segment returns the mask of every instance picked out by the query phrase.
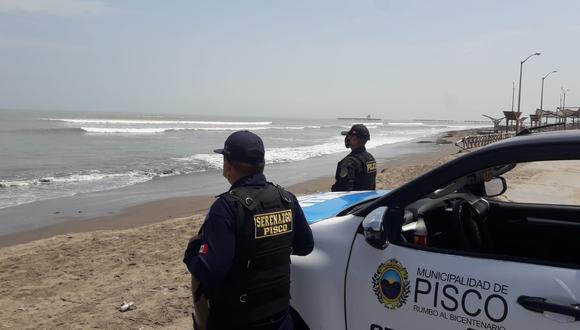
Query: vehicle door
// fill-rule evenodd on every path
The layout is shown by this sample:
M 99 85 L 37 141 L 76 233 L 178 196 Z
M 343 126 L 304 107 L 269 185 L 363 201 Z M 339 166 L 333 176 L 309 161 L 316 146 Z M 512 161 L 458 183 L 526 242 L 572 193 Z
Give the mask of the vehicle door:
M 406 243 L 390 244 L 383 248 L 370 245 L 362 231 L 355 235 L 345 281 L 345 297 L 346 323 L 348 329 L 444 329 L 580 329 L 579 303 L 580 299 L 580 273 L 578 269 L 487 258 L 436 251 Z M 365 223 L 373 223 L 373 218 L 381 218 L 386 208 L 380 207 L 366 216 Z

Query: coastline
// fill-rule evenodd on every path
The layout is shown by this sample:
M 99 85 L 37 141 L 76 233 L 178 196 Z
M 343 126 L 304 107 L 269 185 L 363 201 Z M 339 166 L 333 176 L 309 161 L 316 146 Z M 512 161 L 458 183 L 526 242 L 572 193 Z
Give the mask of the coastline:
M 188 239 L 197 232 L 204 219 L 203 209 L 198 209 L 198 213 L 126 229 L 100 230 L 63 234 L 22 244 L 0 248 L 0 328 L 12 329 L 79 328 L 184 329 L 191 327 L 190 308 L 191 304 L 190 275 L 181 260 Z M 506 173 L 511 189 L 501 198 L 522 202 L 544 201 L 547 190 L 553 200 L 578 205 L 580 201 L 580 180 L 570 180 L 571 175 L 578 175 L 578 161 L 570 163 L 555 162 L 520 164 L 515 172 Z M 378 175 L 378 188 L 393 188 L 456 156 L 453 145 L 447 145 L 430 154 L 401 156 L 386 162 Z M 288 188 L 298 191 L 313 192 L 321 187 L 327 191 L 329 178 L 323 178 Z M 178 203 L 189 203 L 188 198 L 181 200 L 168 200 L 150 205 L 152 209 L 142 208 L 142 213 L 149 209 L 164 215 L 163 204 L 172 210 Z M 130 301 L 134 302 L 135 309 L 125 313 L 118 312 L 119 305 Z
M 120 230 L 139 227 L 167 220 L 186 217 L 206 212 L 214 199 L 214 195 L 218 193 L 210 194 L 206 193 L 199 195 L 191 195 L 185 194 L 181 196 L 158 199 L 137 204 L 115 210 L 109 210 L 110 214 L 105 215 L 89 216 L 82 204 L 74 209 L 79 211 L 69 211 L 71 215 L 59 217 L 58 222 L 35 228 L 0 235 L 0 248 L 65 234 L 89 232 L 99 230 Z M 422 167 L 423 172 L 428 170 L 433 165 L 425 165 L 445 161 L 440 156 L 456 153 L 459 149 L 451 143 L 459 139 L 459 137 L 468 134 L 474 130 L 462 130 L 442 133 L 388 147 L 407 147 L 406 152 L 400 153 L 393 157 L 385 156 L 379 152 L 377 159 L 379 171 L 388 175 L 377 175 L 377 189 L 391 189 L 415 177 L 415 172 L 421 169 L 401 170 L 400 167 Z M 267 175 L 271 181 L 285 185 L 287 189 L 296 195 L 303 195 L 319 192 L 328 191 L 334 180 L 333 174 L 334 167 L 326 171 L 327 175 L 302 180 L 296 179 L 297 183 L 289 184 L 292 180 L 276 180 Z M 48 212 L 46 207 L 35 213 L 44 212 L 46 217 L 62 212 Z M 326 159 L 322 165 L 325 169 L 333 159 Z M 67 203 L 66 198 L 64 202 L 50 201 L 37 203 Z M 224 179 L 219 176 L 220 184 L 227 185 Z M 286 167 L 295 166 L 289 163 L 279 165 Z M 447 138 L 449 142 L 439 143 L 434 143 L 443 141 Z M 344 153 L 332 158 L 344 157 Z M 320 160 L 316 164 L 320 166 Z
M 183 329 L 191 326 L 190 306 L 191 298 L 189 273 L 181 260 L 188 239 L 197 232 L 204 219 L 204 212 L 213 199 L 210 195 L 166 199 L 129 208 L 119 214 L 88 220 L 74 220 L 40 230 L 39 234 L 50 236 L 41 240 L 30 233 L 13 234 L 14 243 L 28 242 L 0 248 L 0 327 L 25 329 L 75 327 L 162 329 Z M 403 154 L 390 158 L 381 159 L 377 179 L 377 189 L 394 188 L 453 157 L 460 149 L 451 144 L 433 144 L 427 152 Z M 286 187 L 297 195 L 329 190 L 334 177 L 326 176 Z M 120 313 L 117 308 L 125 301 L 134 301 L 137 308 L 129 313 Z M 456 140 L 460 132 L 443 133 L 450 142 Z

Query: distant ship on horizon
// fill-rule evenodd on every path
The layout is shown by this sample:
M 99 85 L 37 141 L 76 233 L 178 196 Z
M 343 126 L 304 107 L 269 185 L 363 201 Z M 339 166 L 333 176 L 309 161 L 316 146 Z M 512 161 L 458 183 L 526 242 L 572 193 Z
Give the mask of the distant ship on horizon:
M 382 119 L 380 118 L 372 118 L 370 114 L 365 117 L 339 117 L 336 119 L 341 120 L 358 120 L 375 121 L 382 121 Z

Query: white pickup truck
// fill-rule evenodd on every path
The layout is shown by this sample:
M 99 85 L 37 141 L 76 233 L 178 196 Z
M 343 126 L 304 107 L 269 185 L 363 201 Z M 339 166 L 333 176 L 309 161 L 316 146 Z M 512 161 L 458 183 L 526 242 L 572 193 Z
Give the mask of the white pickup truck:
M 532 192 L 541 197 L 537 203 L 523 203 L 507 199 L 509 173 L 532 162 L 573 161 L 580 160 L 580 132 L 567 132 L 515 137 L 466 154 L 392 191 L 337 193 L 324 193 L 298 198 L 314 233 L 315 249 L 308 257 L 292 257 L 292 273 L 291 306 L 297 329 L 352 329 L 356 330 L 457 329 L 580 329 L 580 206 L 542 200 L 543 191 Z M 570 174 L 569 180 L 580 180 L 580 170 Z M 527 174 L 532 181 L 534 172 Z

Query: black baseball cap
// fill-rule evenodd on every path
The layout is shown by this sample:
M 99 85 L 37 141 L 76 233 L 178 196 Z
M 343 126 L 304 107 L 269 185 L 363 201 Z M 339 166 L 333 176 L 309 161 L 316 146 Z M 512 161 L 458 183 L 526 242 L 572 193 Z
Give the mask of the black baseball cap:
M 356 136 L 365 140 L 370 140 L 370 133 L 366 126 L 362 124 L 355 124 L 347 131 L 342 131 L 341 134 L 344 135 L 349 135 Z
M 237 131 L 233 133 L 226 139 L 223 149 L 215 149 L 214 152 L 225 156 L 230 159 L 253 165 L 261 165 L 265 162 L 264 158 L 265 152 L 263 141 L 259 136 L 249 131 L 245 130 L 243 131 Z

